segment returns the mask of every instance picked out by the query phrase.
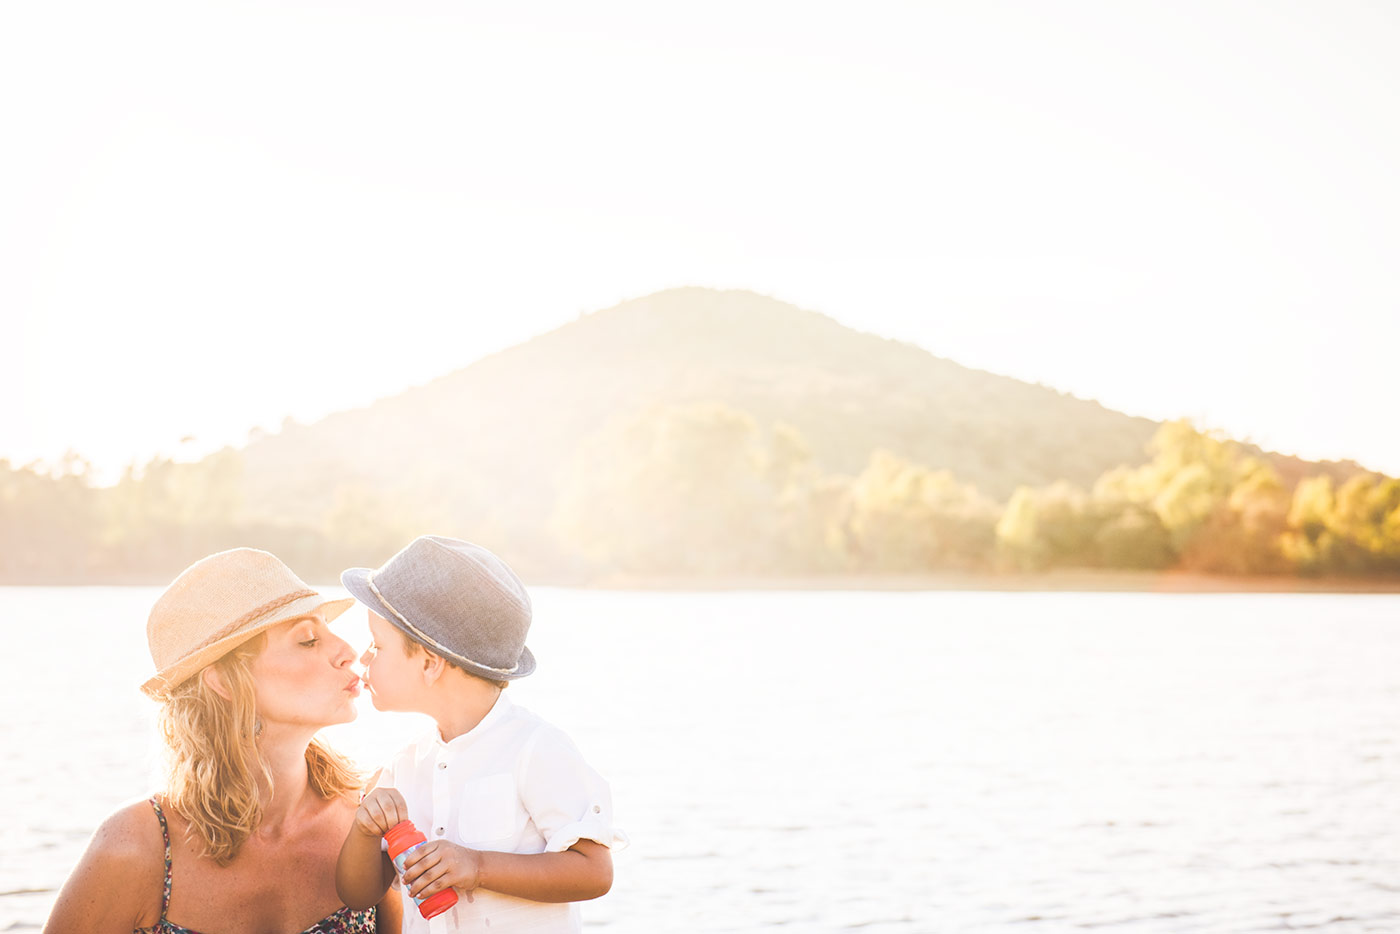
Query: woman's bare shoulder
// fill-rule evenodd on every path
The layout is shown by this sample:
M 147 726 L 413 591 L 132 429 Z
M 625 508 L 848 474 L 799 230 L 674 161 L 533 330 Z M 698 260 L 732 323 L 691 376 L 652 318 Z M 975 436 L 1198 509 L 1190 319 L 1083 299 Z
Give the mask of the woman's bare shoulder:
M 165 870 L 164 842 L 159 823 L 149 801 L 143 800 L 123 805 L 98 826 L 82 856 L 61 890 L 45 930 L 128 930 L 153 924 L 159 917 Z
M 163 878 L 165 841 L 160 822 L 149 798 L 125 803 L 105 819 L 94 832 L 89 848 L 105 859 L 127 864 L 132 871 L 139 871 L 140 867 L 153 867 Z M 165 806 L 164 812 L 170 820 L 171 810 Z

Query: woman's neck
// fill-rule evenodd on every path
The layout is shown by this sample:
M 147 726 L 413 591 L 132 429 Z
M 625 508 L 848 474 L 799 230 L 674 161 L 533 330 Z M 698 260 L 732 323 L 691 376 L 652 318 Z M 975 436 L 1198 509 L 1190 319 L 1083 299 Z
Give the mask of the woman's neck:
M 271 784 L 262 776 L 259 780 L 259 793 L 262 805 L 262 818 L 257 832 L 263 836 L 280 836 L 296 824 L 307 802 L 318 797 L 310 788 L 306 753 L 312 736 L 302 735 L 281 737 L 264 735 L 259 742 L 259 756 L 270 774 Z

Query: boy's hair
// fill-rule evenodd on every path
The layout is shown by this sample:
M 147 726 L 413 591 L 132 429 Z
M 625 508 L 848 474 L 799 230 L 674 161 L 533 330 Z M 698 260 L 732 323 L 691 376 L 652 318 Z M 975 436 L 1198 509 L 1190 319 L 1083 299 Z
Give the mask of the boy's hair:
M 464 666 L 448 657 L 432 652 L 411 638 L 401 630 L 397 630 L 404 644 L 405 655 L 412 657 L 421 652 L 432 654 L 442 659 L 444 663 L 470 677 L 488 682 L 503 690 L 510 685 L 508 681 L 485 678 L 468 670 Z

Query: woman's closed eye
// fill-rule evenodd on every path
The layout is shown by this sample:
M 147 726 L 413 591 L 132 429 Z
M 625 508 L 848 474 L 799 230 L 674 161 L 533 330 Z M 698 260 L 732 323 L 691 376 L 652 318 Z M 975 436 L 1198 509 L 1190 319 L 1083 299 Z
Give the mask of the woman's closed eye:
M 304 647 L 313 647 L 320 642 L 319 637 L 314 637 L 308 640 L 300 642 L 299 644 Z

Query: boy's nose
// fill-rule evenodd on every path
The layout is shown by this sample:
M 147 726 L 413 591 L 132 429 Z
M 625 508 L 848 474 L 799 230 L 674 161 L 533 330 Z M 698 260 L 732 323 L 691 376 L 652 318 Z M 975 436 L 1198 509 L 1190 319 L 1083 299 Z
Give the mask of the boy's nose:
M 372 656 L 372 650 L 366 649 L 359 659 L 359 663 L 366 666 L 370 663 Z

